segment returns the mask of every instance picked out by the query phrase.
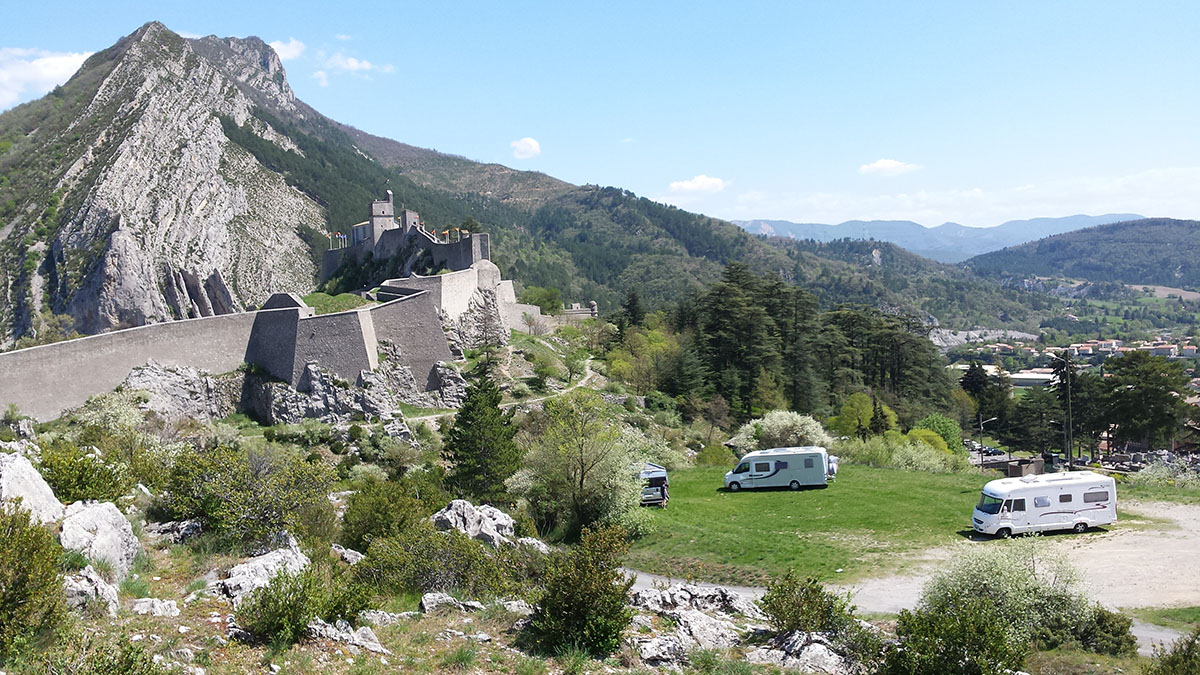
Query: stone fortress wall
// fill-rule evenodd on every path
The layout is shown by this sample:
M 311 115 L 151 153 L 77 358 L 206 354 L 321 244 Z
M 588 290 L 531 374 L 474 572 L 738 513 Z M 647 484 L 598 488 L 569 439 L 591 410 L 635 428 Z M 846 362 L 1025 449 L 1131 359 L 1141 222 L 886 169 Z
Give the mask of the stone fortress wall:
M 133 369 L 152 359 L 166 366 L 187 366 L 218 374 L 233 371 L 245 363 L 256 364 L 282 380 L 297 385 L 306 363 L 312 360 L 349 382 L 357 382 L 360 371 L 374 369 L 378 364 L 378 341 L 389 340 L 400 350 L 401 358 L 426 392 L 436 388 L 435 365 L 452 358 L 437 312 L 428 293 L 417 293 L 385 303 L 334 314 L 318 315 L 293 294 L 273 295 L 262 310 L 154 324 L 0 354 L 0 407 L 16 404 L 22 413 L 43 421 L 56 418 L 69 409 L 83 404 L 91 396 L 108 392 L 120 385 Z

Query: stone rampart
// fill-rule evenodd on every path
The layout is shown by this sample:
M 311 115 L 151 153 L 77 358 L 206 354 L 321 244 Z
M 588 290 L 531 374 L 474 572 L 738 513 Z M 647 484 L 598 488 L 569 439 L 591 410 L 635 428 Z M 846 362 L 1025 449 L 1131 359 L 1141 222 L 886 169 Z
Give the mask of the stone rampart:
M 166 365 L 190 366 L 218 374 L 235 370 L 245 361 L 247 349 L 258 319 L 269 321 L 276 312 L 297 312 L 293 309 L 231 314 L 153 324 L 0 354 L 0 409 L 14 403 L 22 413 L 43 421 L 57 418 L 65 410 L 81 405 L 91 396 L 112 390 L 123 382 L 133 368 L 152 359 Z
M 437 309 L 430 294 L 420 293 L 369 308 L 376 339 L 389 341 L 400 350 L 402 358 L 409 367 L 418 385 L 429 391 L 438 388 L 435 365 L 440 361 L 451 361 L 452 357 Z

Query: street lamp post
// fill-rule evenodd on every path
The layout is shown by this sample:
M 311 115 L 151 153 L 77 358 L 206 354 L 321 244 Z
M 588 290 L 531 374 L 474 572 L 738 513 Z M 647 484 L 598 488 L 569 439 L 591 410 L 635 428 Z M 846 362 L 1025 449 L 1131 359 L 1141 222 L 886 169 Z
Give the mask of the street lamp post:
M 978 439 L 979 445 L 979 459 L 981 470 L 983 470 L 984 459 L 983 458 L 984 454 L 982 441 L 984 436 L 984 425 L 998 419 L 997 417 L 993 417 L 986 420 L 982 420 L 982 412 L 979 415 L 979 435 Z

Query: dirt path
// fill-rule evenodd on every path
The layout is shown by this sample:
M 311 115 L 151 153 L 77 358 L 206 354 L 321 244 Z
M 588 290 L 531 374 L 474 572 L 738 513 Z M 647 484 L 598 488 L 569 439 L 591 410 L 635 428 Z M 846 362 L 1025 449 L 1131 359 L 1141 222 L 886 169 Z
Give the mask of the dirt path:
M 1166 523 L 1144 529 L 1118 528 L 1082 536 L 1070 534 L 1052 535 L 1043 538 L 1053 547 L 1064 552 L 1082 574 L 1089 596 L 1111 608 L 1190 606 L 1200 605 L 1200 575 L 1194 573 L 1197 556 L 1200 552 L 1200 506 L 1157 503 L 1130 503 L 1120 508 L 1121 523 L 1142 525 L 1146 516 Z M 831 589 L 853 592 L 853 603 L 863 613 L 895 613 L 917 605 L 922 587 L 941 562 L 950 558 L 958 547 L 983 543 L 988 537 L 925 551 L 917 559 L 907 561 L 913 571 L 901 574 L 865 578 L 850 584 L 832 584 Z M 1155 644 L 1164 645 L 1178 638 L 1180 632 L 1135 620 L 1133 630 L 1139 644 L 1139 653 L 1149 656 Z M 656 584 L 684 583 L 682 580 L 628 570 L 637 576 L 634 589 L 648 588 Z M 745 595 L 756 598 L 765 590 L 757 587 L 726 587 Z

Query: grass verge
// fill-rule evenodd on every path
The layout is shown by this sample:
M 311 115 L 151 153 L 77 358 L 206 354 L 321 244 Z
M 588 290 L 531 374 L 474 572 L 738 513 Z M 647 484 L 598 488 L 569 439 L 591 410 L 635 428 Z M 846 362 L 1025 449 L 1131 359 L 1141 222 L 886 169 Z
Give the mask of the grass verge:
M 346 311 L 368 304 L 374 304 L 360 296 L 348 293 L 344 293 L 334 296 L 321 292 L 315 292 L 304 296 L 302 300 L 309 306 L 315 309 L 317 315 Z
M 1190 631 L 1200 624 L 1200 607 L 1196 606 L 1188 607 L 1164 608 L 1141 608 L 1122 610 L 1127 614 L 1148 623 L 1185 632 Z

